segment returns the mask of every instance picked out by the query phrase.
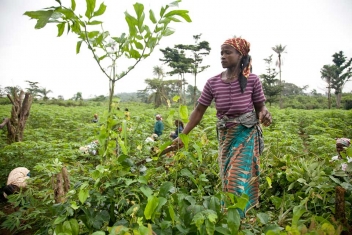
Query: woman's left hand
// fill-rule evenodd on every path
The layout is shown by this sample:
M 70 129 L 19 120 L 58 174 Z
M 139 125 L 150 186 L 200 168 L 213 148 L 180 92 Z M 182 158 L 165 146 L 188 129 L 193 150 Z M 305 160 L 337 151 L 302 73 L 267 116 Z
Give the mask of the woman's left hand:
M 270 125 L 272 122 L 272 117 L 270 113 L 265 106 L 264 106 L 260 112 L 259 113 L 259 119 L 260 123 L 264 125 L 265 126 L 270 126 Z

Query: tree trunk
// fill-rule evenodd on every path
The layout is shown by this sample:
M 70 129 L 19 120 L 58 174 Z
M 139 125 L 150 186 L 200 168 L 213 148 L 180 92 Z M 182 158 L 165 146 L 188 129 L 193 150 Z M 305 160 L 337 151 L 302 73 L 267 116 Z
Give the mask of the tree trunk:
M 0 124 L 0 128 L 3 128 L 6 124 L 7 128 L 7 136 L 9 144 L 16 142 L 21 142 L 23 139 L 23 135 L 25 127 L 26 122 L 29 116 L 32 102 L 32 97 L 30 93 L 25 93 L 24 91 L 20 91 L 20 94 L 14 93 L 12 98 L 10 94 L 7 95 L 12 104 L 11 118 L 5 118 L 2 124 Z
M 345 194 L 346 190 L 340 186 L 337 186 L 335 189 L 336 194 L 335 199 L 335 219 L 339 221 L 348 229 L 349 229 L 349 227 L 347 223 L 347 221 L 345 209 Z
M 279 105 L 280 109 L 284 108 L 283 107 L 282 93 L 283 93 L 282 83 L 281 74 L 281 56 L 279 53 L 278 57 L 279 61 L 279 78 L 281 90 L 280 94 Z
M 339 92 L 336 96 L 336 105 L 339 110 L 341 104 L 341 100 L 342 92 Z
M 194 109 L 196 106 L 196 93 L 197 89 L 196 82 L 197 73 L 195 73 L 194 82 L 193 97 L 193 101 Z

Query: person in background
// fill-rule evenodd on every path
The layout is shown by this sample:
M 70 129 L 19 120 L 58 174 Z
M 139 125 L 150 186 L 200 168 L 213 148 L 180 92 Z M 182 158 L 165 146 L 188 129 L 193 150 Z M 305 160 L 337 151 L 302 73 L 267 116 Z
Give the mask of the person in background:
M 250 197 L 243 211 L 238 209 L 241 218 L 245 217 L 248 210 L 259 204 L 259 170 L 260 162 L 259 158 L 263 150 L 264 146 L 260 123 L 267 127 L 271 124 L 272 118 L 270 113 L 265 106 L 265 98 L 260 80 L 258 76 L 251 73 L 250 43 L 241 38 L 230 38 L 221 45 L 221 64 L 226 70 L 207 80 L 200 97 L 197 105 L 191 114 L 189 120 L 182 133 L 187 135 L 200 122 L 206 110 L 211 105 L 211 101 L 215 100 L 216 116 L 218 120 L 216 125 L 217 129 L 219 144 L 218 145 L 218 157 L 221 181 L 222 183 L 222 190 L 239 196 L 245 194 Z M 182 147 L 183 143 L 178 137 L 173 141 L 173 145 L 177 147 Z
M 124 111 L 125 118 L 126 120 L 130 120 L 130 116 L 129 109 L 127 108 L 125 108 L 125 113 Z
M 158 137 L 158 135 L 156 134 L 152 134 L 152 135 L 146 138 L 145 143 L 151 143 L 156 141 Z
M 7 196 L 8 196 L 15 193 L 20 191 L 21 188 L 25 188 L 27 184 L 26 185 L 26 181 L 30 176 L 30 172 L 27 168 L 23 167 L 18 167 L 14 169 L 9 174 L 6 186 L 2 187 L 0 190 L 0 201 L 5 202 L 3 201 L 7 201 Z
M 176 128 L 174 132 L 171 132 L 170 137 L 170 138 L 175 139 L 177 138 L 180 133 L 182 133 L 183 129 L 184 129 L 184 125 L 182 121 L 178 120 L 175 120 L 174 125 L 175 123 Z
M 92 121 L 93 123 L 97 123 L 98 121 L 98 114 L 94 114 L 94 117 Z
M 158 135 L 159 136 L 161 136 L 163 132 L 164 126 L 163 122 L 162 121 L 161 115 L 159 114 L 157 114 L 155 118 L 156 118 L 156 121 L 154 127 L 154 133 Z
M 336 150 L 338 154 L 338 157 L 341 158 L 341 157 L 340 153 L 345 150 L 345 148 L 349 147 L 350 145 L 350 139 L 346 138 L 337 138 L 336 141 Z

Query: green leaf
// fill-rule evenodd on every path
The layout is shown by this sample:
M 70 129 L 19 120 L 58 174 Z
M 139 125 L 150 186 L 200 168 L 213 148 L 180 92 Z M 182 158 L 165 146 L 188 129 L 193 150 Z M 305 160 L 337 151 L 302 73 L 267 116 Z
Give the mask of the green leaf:
M 105 13 L 106 9 L 106 5 L 103 3 L 101 3 L 98 10 L 94 12 L 93 17 L 98 16 L 99 16 Z
M 63 224 L 62 230 L 63 228 L 63 233 L 71 234 L 72 233 L 71 226 L 69 221 L 65 221 Z
M 79 233 L 79 225 L 77 221 L 77 220 L 72 218 L 72 219 L 69 220 L 69 221 L 71 228 L 71 234 L 74 235 L 78 235 Z
M 269 217 L 266 213 L 258 213 L 256 216 L 261 223 L 261 224 L 266 225 L 269 221 L 270 218 Z
M 144 10 L 144 5 L 140 3 L 136 3 L 132 6 L 134 6 L 134 9 L 136 13 L 137 17 L 138 20 L 142 15 Z
M 104 23 L 101 21 L 90 21 L 92 22 L 88 22 L 87 25 L 96 25 Z
M 103 231 L 97 231 L 93 233 L 91 234 L 93 235 L 105 235 L 105 232 Z
M 152 39 L 151 37 L 147 43 L 147 47 L 152 49 L 156 46 L 157 40 L 157 38 L 152 37 Z
M 187 10 L 175 10 L 171 11 L 164 15 L 166 16 L 163 17 L 167 18 L 171 16 L 179 16 L 186 20 L 188 22 L 192 22 L 188 14 L 189 11 Z
M 241 220 L 239 213 L 236 208 L 229 208 L 227 214 L 227 223 L 229 230 L 230 228 L 231 234 L 238 234 L 239 229 Z
M 197 144 L 193 144 L 193 147 L 196 149 L 198 157 L 198 160 L 201 164 L 202 162 L 202 152 L 200 148 Z
M 64 14 L 67 19 L 70 19 L 74 17 L 74 13 L 71 9 L 63 8 L 58 8 L 56 11 L 56 12 Z M 59 18 L 60 18 L 63 16 L 60 14 L 58 14 Z M 54 17 L 54 13 L 53 16 L 51 17 Z
M 54 0 L 57 2 L 61 5 L 62 5 L 60 0 Z
M 176 216 L 175 217 L 175 212 L 171 204 L 169 204 L 168 207 L 169 213 L 173 223 L 174 224 Z
M 86 201 L 89 195 L 89 190 L 87 189 L 80 189 L 79 195 L 79 199 L 82 204 Z
M 60 37 L 63 33 L 65 28 L 65 22 L 61 22 L 63 23 L 57 24 L 58 30 L 58 35 L 56 36 Z
M 166 19 L 168 19 L 175 22 L 180 22 L 182 21 L 174 17 L 169 17 Z
M 222 227 L 216 227 L 215 230 L 216 231 L 220 234 L 227 235 L 231 235 L 230 231 L 226 228 Z
M 152 219 L 152 215 L 153 215 L 155 211 L 158 206 L 159 202 L 158 198 L 152 195 L 148 197 L 148 201 L 144 211 L 145 218 L 148 220 L 148 219 Z
M 141 57 L 140 53 L 136 50 L 134 49 L 130 49 L 129 52 L 130 57 L 135 59 L 139 59 Z
M 192 220 L 192 224 L 195 224 L 197 228 L 198 232 L 199 231 L 201 230 L 201 226 L 202 226 L 205 220 L 205 217 L 202 212 L 198 212 L 193 218 Z
M 166 182 L 164 182 L 161 186 L 159 192 L 159 196 L 163 197 L 167 197 L 168 192 L 174 187 L 172 183 L 168 181 Z
M 86 9 L 85 16 L 89 19 L 91 18 L 95 8 L 96 2 L 96 0 L 86 0 Z
M 182 176 L 186 176 L 190 178 L 194 184 L 198 186 L 197 181 L 195 179 L 193 174 L 186 168 L 185 168 L 181 170 L 181 174 Z
M 76 4 L 75 0 L 71 0 L 71 8 L 74 12 L 76 8 Z
M 189 142 L 189 136 L 185 134 L 181 133 L 179 136 L 182 141 L 184 145 L 186 150 L 188 150 Z
M 54 225 L 60 224 L 61 223 L 66 220 L 67 217 L 64 215 L 62 215 L 58 217 L 54 220 Z
M 146 197 L 150 197 L 153 193 L 153 192 L 149 187 L 143 186 L 141 187 L 140 188 L 140 189 L 142 192 Z
M 131 36 L 135 36 L 137 32 L 136 29 L 137 24 L 138 26 L 138 20 L 132 16 L 126 11 L 125 14 L 125 19 L 129 27 L 129 32 Z
M 76 53 L 77 55 L 80 51 L 81 46 L 82 42 L 83 41 L 78 41 L 76 45 Z
M 99 31 L 91 31 L 93 32 L 88 32 L 87 34 L 89 38 L 93 38 L 99 34 Z
M 159 17 L 163 17 L 163 16 L 165 12 L 168 7 L 167 5 L 166 7 L 167 8 L 161 7 L 159 15 L 161 16 Z
M 154 12 L 151 10 L 149 10 L 149 18 L 152 22 L 152 23 L 156 24 L 157 22 L 156 18 L 155 17 Z
M 207 234 L 214 234 L 215 230 L 215 223 L 214 223 L 209 220 L 205 220 L 205 223 Z
M 179 108 L 180 117 L 182 121 L 186 123 L 187 121 L 188 123 L 188 109 L 186 105 L 180 105 Z
M 140 42 L 136 41 L 134 41 L 134 43 L 137 49 L 143 50 L 144 48 L 144 47 Z
M 35 26 L 36 29 L 40 29 L 44 27 L 48 22 L 54 11 L 52 10 L 48 10 L 50 11 L 28 11 L 23 14 L 26 15 L 33 19 L 37 19 L 37 22 Z
M 72 209 L 76 210 L 80 207 L 78 205 L 77 207 L 76 201 L 72 201 L 71 204 L 71 208 L 74 208 Z

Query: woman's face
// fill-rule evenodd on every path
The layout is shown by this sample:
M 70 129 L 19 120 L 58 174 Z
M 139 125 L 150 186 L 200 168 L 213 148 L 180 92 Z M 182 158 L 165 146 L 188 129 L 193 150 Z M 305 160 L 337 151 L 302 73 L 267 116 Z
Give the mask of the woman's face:
M 229 45 L 222 45 L 221 48 L 221 63 L 223 68 L 227 68 L 236 67 L 238 63 L 240 63 L 242 56 L 235 48 Z

